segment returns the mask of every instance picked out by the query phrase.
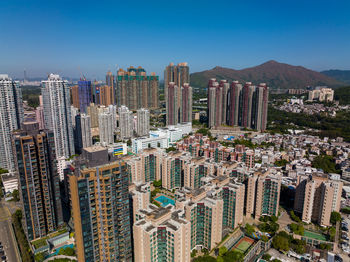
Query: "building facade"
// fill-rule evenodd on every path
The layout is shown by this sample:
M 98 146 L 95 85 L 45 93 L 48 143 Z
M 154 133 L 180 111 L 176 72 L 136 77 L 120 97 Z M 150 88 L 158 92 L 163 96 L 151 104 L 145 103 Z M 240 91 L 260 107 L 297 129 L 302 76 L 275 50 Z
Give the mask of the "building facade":
M 98 147 L 91 147 L 83 150 L 82 159 L 76 161 L 71 168 L 72 171 L 68 174 L 69 183 L 70 199 L 76 242 L 76 249 L 78 260 L 82 262 L 111 261 L 132 261 L 132 248 L 129 197 L 128 184 L 128 176 L 125 163 L 112 156 L 108 156 L 108 152 L 106 148 Z
M 136 131 L 138 136 L 147 136 L 149 135 L 150 127 L 150 114 L 148 110 L 143 108 L 137 110 L 137 124 Z
M 118 108 L 119 119 L 119 123 L 120 135 L 121 139 L 128 139 L 133 137 L 133 116 L 132 111 L 129 110 L 128 107 L 124 106 L 122 106 Z
M 40 238 L 45 236 L 50 232 L 56 231 L 57 227 L 63 224 L 63 220 L 59 181 L 59 175 L 57 169 L 57 165 L 54 135 L 53 131 L 34 131 L 30 132 L 20 131 L 16 131 L 13 136 L 17 167 L 19 174 L 19 190 L 23 205 L 24 225 L 24 230 L 29 240 Z
M 117 96 L 117 103 L 118 107 L 123 106 L 123 105 L 127 107 L 131 110 L 136 110 L 140 108 L 155 109 L 159 107 L 159 99 L 158 95 L 159 81 L 159 77 L 152 73 L 147 77 L 146 72 L 142 67 L 135 68 L 133 67 L 129 67 L 126 72 L 121 68 L 117 73 L 117 88 L 116 92 Z
M 15 168 L 14 158 L 14 154 L 11 142 L 11 132 L 14 130 L 20 129 L 23 122 L 24 114 L 23 108 L 22 93 L 21 89 L 18 82 L 13 80 L 4 74 L 0 74 L 0 166 L 5 169 L 14 170 Z
M 208 123 L 209 127 L 216 127 L 224 124 L 232 126 L 239 126 L 262 131 L 266 130 L 267 120 L 268 98 L 268 93 L 269 89 L 265 83 L 262 83 L 258 86 L 253 86 L 251 82 L 247 82 L 243 87 L 238 81 L 233 81 L 230 87 L 226 80 L 221 80 L 219 84 L 215 79 L 210 79 L 208 87 Z
M 44 116 L 45 128 L 54 131 L 55 142 L 56 156 L 59 157 L 64 157 L 68 158 L 75 153 L 74 148 L 74 143 L 72 122 L 71 111 L 70 94 L 68 84 L 68 82 L 60 78 L 59 75 L 49 74 L 48 80 L 42 81 L 42 86 L 41 90 L 43 99 Z
M 114 144 L 114 138 L 113 121 L 113 117 L 111 113 L 109 112 L 104 112 L 99 114 L 99 129 L 100 143 L 104 145 Z

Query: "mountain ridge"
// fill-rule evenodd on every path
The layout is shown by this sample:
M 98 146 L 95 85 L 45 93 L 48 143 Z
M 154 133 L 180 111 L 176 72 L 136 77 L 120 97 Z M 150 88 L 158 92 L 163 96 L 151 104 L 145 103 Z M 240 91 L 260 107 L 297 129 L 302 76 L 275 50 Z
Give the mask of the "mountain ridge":
M 334 88 L 347 85 L 345 83 L 328 76 L 301 66 L 296 66 L 278 62 L 273 59 L 256 66 L 245 68 L 240 70 L 216 66 L 214 68 L 200 72 L 192 73 L 191 76 L 191 85 L 194 87 L 206 88 L 209 78 L 217 78 L 217 80 L 225 79 L 229 81 L 237 80 L 243 83 L 246 82 L 252 82 L 256 85 L 263 82 L 268 84 L 273 89 L 304 88 L 308 86 L 321 86 L 325 85 Z

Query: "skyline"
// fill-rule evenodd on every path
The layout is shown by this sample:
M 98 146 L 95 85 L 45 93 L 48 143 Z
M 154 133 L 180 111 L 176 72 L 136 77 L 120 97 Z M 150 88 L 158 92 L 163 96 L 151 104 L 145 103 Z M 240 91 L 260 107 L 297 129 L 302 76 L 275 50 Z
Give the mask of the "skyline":
M 100 1 L 98 4 L 86 1 L 52 1 L 48 2 L 15 0 L 2 3 L 0 8 L 3 18 L 0 24 L 3 35 L 7 36 L 5 41 L 0 42 L 0 49 L 3 53 L 0 65 L 0 72 L 15 78 L 23 78 L 24 68 L 28 77 L 42 77 L 51 72 L 57 73 L 64 77 L 78 78 L 83 74 L 89 79 L 104 79 L 106 72 L 110 70 L 115 74 L 118 67 L 125 69 L 131 65 L 144 67 L 148 73 L 155 72 L 163 80 L 163 71 L 170 62 L 188 62 L 192 73 L 210 69 L 217 66 L 239 69 L 255 66 L 270 60 L 296 65 L 301 65 L 316 71 L 331 69 L 350 69 L 350 54 L 347 49 L 350 44 L 350 22 L 345 11 L 350 9 L 349 1 L 339 1 L 332 3 L 325 1 L 289 1 L 281 3 L 274 0 L 266 4 L 254 0 L 247 3 L 232 3 L 228 1 L 219 1 L 214 7 L 211 1 L 202 1 L 200 5 L 193 2 L 179 1 L 172 5 L 156 0 L 151 3 L 135 2 L 132 7 L 127 2 Z

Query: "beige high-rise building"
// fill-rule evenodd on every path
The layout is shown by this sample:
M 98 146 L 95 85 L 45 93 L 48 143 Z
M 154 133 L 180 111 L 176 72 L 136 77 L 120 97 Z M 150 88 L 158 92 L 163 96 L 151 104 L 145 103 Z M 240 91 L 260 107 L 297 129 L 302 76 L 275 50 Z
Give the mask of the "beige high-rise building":
M 183 166 L 184 180 L 184 186 L 194 189 L 201 187 L 203 184 L 201 181 L 202 178 L 208 176 L 210 171 L 210 167 L 209 166 L 206 162 L 204 157 L 199 157 L 195 158 L 192 158 L 191 160 L 184 162 Z
M 141 183 L 152 182 L 155 180 L 161 180 L 161 170 L 162 156 L 163 152 L 156 148 L 146 148 L 140 153 L 136 156 L 127 156 L 122 159 L 127 163 L 129 175 L 129 179 L 130 183 Z
M 152 261 L 157 262 L 191 262 L 191 254 L 191 223 L 185 219 L 179 217 L 179 211 L 174 209 L 174 207 L 170 205 L 166 208 L 162 207 L 157 207 L 150 205 L 148 209 L 139 210 L 140 215 L 139 220 L 134 223 L 133 229 L 135 261 L 142 262 L 148 262 Z
M 314 175 L 310 177 L 304 177 L 299 183 L 296 188 L 296 193 L 294 207 L 295 212 L 301 215 L 302 221 L 308 223 L 312 222 L 316 222 L 322 226 L 330 226 L 330 220 L 331 212 L 335 211 L 339 212 L 341 195 L 342 187 L 343 183 L 338 180 L 332 180 L 325 176 L 320 176 Z
M 246 183 L 246 192 L 247 190 L 246 198 L 246 215 L 259 219 L 260 217 L 265 215 L 272 216 L 272 215 L 276 216 L 278 215 L 280 192 L 281 182 L 281 178 L 279 174 L 273 175 L 266 172 L 264 173 L 258 172 L 253 175 L 247 178 Z
M 200 246 L 209 250 L 213 248 L 222 240 L 223 218 L 223 205 L 224 201 L 220 197 L 214 196 L 206 196 L 206 192 L 204 188 L 200 188 L 192 191 L 191 193 L 187 195 L 187 199 L 191 200 L 184 205 L 186 221 L 187 220 L 191 222 L 191 249 L 195 248 L 196 246 Z
M 129 186 L 129 190 L 131 197 L 132 201 L 133 213 L 133 221 L 135 222 L 139 220 L 140 216 L 138 215 L 139 211 L 143 209 L 147 209 L 150 203 L 150 191 L 151 191 L 150 187 L 150 183 L 135 183 L 137 184 L 132 184 Z

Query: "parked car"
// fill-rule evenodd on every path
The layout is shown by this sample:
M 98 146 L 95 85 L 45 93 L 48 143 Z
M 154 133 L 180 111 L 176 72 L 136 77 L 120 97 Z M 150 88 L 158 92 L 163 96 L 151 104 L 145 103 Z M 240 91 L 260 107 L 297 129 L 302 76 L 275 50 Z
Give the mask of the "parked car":
M 348 228 L 346 227 L 345 227 L 340 228 L 344 231 L 348 232 Z
M 339 255 L 335 255 L 335 262 L 343 262 L 343 260 Z
M 1 259 L 2 262 L 6 262 L 7 261 L 7 257 L 6 256 L 2 256 Z

